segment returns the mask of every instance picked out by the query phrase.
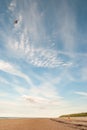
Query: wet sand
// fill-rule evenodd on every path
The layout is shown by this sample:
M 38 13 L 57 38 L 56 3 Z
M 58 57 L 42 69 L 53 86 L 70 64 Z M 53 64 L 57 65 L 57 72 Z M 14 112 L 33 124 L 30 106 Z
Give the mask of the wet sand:
M 0 119 L 0 130 L 87 130 L 87 121 L 85 125 L 80 123 L 76 123 L 76 121 L 73 121 L 75 122 L 69 120 L 61 119 L 57 118 L 59 119 L 55 119 L 51 118 L 53 119 L 45 118 L 24 118 L 26 119 L 22 118 L 19 118 L 15 119 Z

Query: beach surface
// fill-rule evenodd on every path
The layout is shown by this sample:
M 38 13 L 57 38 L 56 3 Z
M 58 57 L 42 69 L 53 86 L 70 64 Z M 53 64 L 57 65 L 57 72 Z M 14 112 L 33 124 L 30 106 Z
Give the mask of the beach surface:
M 68 119 L 54 118 L 19 118 L 11 119 L 7 119 L 3 118 L 5 119 L 0 119 L 0 130 L 87 130 L 87 120 L 85 120 L 85 119 L 81 121 L 81 118 L 80 121 L 78 120 L 73 119 L 72 121 L 72 119 Z

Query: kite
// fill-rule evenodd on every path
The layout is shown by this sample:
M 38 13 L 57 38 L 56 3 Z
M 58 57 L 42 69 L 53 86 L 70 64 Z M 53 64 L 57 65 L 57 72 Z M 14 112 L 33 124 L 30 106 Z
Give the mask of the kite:
M 18 20 L 16 20 L 15 19 L 14 24 L 17 24 L 18 22 Z

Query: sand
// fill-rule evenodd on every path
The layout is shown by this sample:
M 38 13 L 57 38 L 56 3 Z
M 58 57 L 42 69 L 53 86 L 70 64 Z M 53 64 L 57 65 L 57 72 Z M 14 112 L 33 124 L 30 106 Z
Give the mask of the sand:
M 86 125 L 80 124 L 75 123 L 75 121 L 73 124 L 73 121 L 58 119 L 41 118 L 24 118 L 26 119 L 22 118 L 17 118 L 19 119 L 0 119 L 0 130 L 87 130 L 87 123 L 86 121 Z

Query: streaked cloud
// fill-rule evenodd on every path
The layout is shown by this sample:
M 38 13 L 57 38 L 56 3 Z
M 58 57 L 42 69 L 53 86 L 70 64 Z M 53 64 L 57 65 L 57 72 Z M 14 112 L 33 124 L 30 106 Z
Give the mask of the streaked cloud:
M 17 52 L 22 54 L 24 58 L 25 56 L 26 58 L 25 60 L 29 63 L 33 64 L 34 66 L 41 67 L 47 67 L 51 68 L 60 67 L 60 66 L 63 67 L 67 67 L 72 66 L 72 63 L 68 61 L 64 62 L 66 61 L 63 61 L 59 55 L 58 57 L 58 52 L 54 51 L 50 49 L 39 48 L 39 49 L 32 47 L 31 47 L 28 45 L 26 45 L 26 48 L 24 42 L 21 43 L 23 44 L 18 46 L 18 43 L 15 43 L 15 45 L 11 47 L 14 49 L 16 49 Z
M 56 38 L 58 36 L 61 41 L 63 45 L 63 50 L 66 51 L 70 52 L 71 54 L 75 51 L 77 43 L 76 43 L 78 31 L 77 28 L 76 24 L 77 26 L 76 16 L 74 11 L 72 7 L 70 7 L 69 3 L 70 5 L 69 1 L 65 0 L 67 1 L 61 1 L 61 3 L 58 9 L 56 10 L 57 12 L 56 16 L 57 18 L 56 20 L 58 21 L 57 24 L 58 22 L 57 26 L 57 30 L 54 32 L 56 32 L 55 34 Z
M 87 92 L 82 92 L 78 91 L 74 93 L 81 96 L 87 97 Z
M 8 62 L 6 62 L 2 60 L 0 60 L 0 70 L 1 70 L 10 74 L 18 76 L 24 79 L 32 86 L 32 83 L 29 77 L 16 68 L 16 66 Z
M 14 26 L 13 27 L 11 35 L 8 34 L 8 38 L 7 39 L 5 35 L 5 38 L 8 42 L 8 50 L 11 50 L 11 54 L 13 52 L 15 52 L 15 58 L 17 54 L 17 57 L 25 59 L 25 61 L 26 61 L 31 64 L 38 67 L 47 67 L 51 68 L 60 67 L 67 67 L 72 65 L 72 62 L 66 61 L 59 56 L 59 52 L 58 52 L 50 47 L 49 48 L 49 39 L 50 39 L 51 41 L 51 36 L 45 32 L 47 31 L 45 26 L 44 25 L 44 19 L 40 13 L 39 9 L 38 8 L 38 2 L 34 1 L 33 2 L 29 1 L 28 0 L 29 8 L 25 1 L 21 1 L 21 2 L 20 6 L 18 1 L 17 3 L 17 7 L 16 7 L 16 1 L 12 1 L 10 4 L 10 7 L 15 7 L 15 10 L 18 6 L 19 8 L 17 9 L 18 11 L 17 18 L 15 19 L 18 19 L 18 24 Z M 12 13 L 15 18 L 16 13 L 15 15 L 12 9 Z M 63 34 L 60 35 L 66 34 L 65 30 Z M 50 38 L 48 39 L 47 37 L 49 37 Z M 68 40 L 66 37 L 67 41 L 69 41 Z M 70 34 L 70 33 L 71 32 L 67 33 Z M 65 38 L 64 41 L 66 41 Z M 67 42 L 65 43 L 69 44 Z M 66 24 L 64 27 L 65 28 Z M 45 43 L 44 45 L 42 44 Z
M 8 8 L 10 11 L 14 11 L 14 10 L 16 6 L 16 0 L 12 0 Z
M 48 101 L 43 98 L 37 97 L 39 98 L 35 97 L 31 97 L 24 95 L 23 94 L 23 98 L 29 102 L 30 103 L 35 103 L 33 104 L 38 103 L 44 103 L 42 104 L 46 103 L 48 103 L 46 102 Z
M 29 92 L 25 95 L 22 96 L 24 100 L 28 102 L 28 103 L 32 103 L 34 105 L 38 105 L 39 108 L 43 106 L 45 109 L 50 105 L 51 108 L 53 104 L 55 106 L 60 106 L 66 104 L 67 104 L 65 100 L 62 98 L 64 97 L 58 96 L 58 92 L 54 86 L 53 86 L 49 83 L 45 84 L 47 83 L 44 84 L 44 82 L 41 86 L 37 87 L 33 87 L 28 90 Z

